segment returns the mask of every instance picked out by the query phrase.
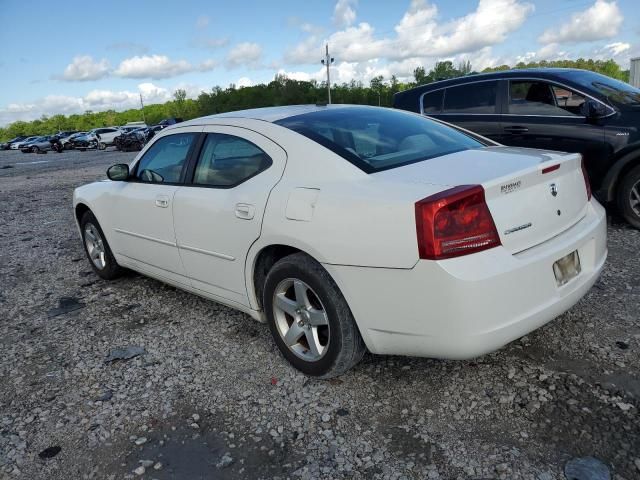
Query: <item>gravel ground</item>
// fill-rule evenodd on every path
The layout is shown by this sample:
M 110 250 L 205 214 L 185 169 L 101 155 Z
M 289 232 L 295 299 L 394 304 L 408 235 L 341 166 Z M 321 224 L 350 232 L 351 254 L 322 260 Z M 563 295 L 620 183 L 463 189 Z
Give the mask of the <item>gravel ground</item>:
M 543 328 L 490 355 L 464 362 L 367 355 L 362 363 L 346 375 L 330 381 L 317 381 L 295 372 L 279 355 L 266 327 L 243 314 L 132 273 L 110 284 L 94 276 L 81 248 L 71 209 L 72 188 L 104 176 L 107 165 L 129 160 L 134 155 L 107 151 L 38 155 L 0 151 L 0 478 L 51 479 L 189 478 L 239 479 L 248 478 L 562 479 L 567 461 L 590 455 L 605 463 L 615 480 L 640 478 L 640 260 L 640 233 L 614 219 L 609 230 L 609 259 L 601 280 L 577 306 Z M 112 348 L 142 346 L 144 353 L 128 360 L 104 362 Z

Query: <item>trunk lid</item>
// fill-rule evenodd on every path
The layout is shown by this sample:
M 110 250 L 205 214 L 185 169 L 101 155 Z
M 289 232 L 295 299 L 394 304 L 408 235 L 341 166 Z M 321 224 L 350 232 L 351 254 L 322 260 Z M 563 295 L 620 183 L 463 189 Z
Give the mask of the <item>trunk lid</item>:
M 486 201 L 495 223 L 503 246 L 514 254 L 539 244 L 561 233 L 575 224 L 587 213 L 587 196 L 584 178 L 581 168 L 581 156 L 577 154 L 500 146 L 459 152 L 374 174 L 386 180 L 440 185 L 444 187 L 479 184 L 484 188 Z

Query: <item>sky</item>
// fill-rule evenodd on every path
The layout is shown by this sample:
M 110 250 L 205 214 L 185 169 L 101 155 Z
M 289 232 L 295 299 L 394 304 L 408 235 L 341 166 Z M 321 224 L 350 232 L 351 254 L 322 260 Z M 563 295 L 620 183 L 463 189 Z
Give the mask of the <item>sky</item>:
M 236 1 L 202 0 L 171 2 L 141 0 L 94 3 L 66 0 L 52 8 L 50 1 L 0 0 L 0 127 L 17 120 L 31 120 L 42 116 L 138 107 L 141 93 L 145 104 L 169 101 L 177 88 L 185 89 L 191 99 L 215 86 L 247 86 L 271 81 L 278 72 L 299 80 L 326 79 L 321 62 L 326 42 L 334 59 L 331 82 L 368 81 L 376 75 L 409 79 L 417 65 L 430 69 L 437 60 L 470 61 L 474 70 L 521 61 L 587 58 L 614 59 L 627 70 L 630 58 L 640 56 L 640 24 L 637 0 L 335 0 L 250 0 Z

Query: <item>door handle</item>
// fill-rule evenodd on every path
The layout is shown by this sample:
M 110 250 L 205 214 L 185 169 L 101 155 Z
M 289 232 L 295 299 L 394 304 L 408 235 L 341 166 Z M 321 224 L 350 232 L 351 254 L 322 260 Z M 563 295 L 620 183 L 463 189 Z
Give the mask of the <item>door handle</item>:
M 253 205 L 244 203 L 237 203 L 235 210 L 235 214 L 237 218 L 242 219 L 249 220 L 253 218 L 255 214 L 255 208 Z
M 167 208 L 169 204 L 169 197 L 165 195 L 160 195 L 156 197 L 155 201 L 155 205 L 158 207 L 163 208 Z
M 515 134 L 525 133 L 529 130 L 527 127 L 521 126 L 506 126 L 508 127 L 504 127 L 504 131 L 508 133 Z

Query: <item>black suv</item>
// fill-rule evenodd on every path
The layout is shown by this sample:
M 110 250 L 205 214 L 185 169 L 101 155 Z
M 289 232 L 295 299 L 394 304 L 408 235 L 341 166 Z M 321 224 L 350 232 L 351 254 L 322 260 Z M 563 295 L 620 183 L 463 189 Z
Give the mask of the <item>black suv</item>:
M 620 211 L 629 223 L 640 229 L 640 90 L 628 84 L 593 72 L 576 69 L 523 69 L 472 75 L 428 84 L 394 94 L 394 107 L 427 115 L 475 132 L 505 145 L 575 152 L 583 155 L 594 193 L 601 202 L 617 202 Z

